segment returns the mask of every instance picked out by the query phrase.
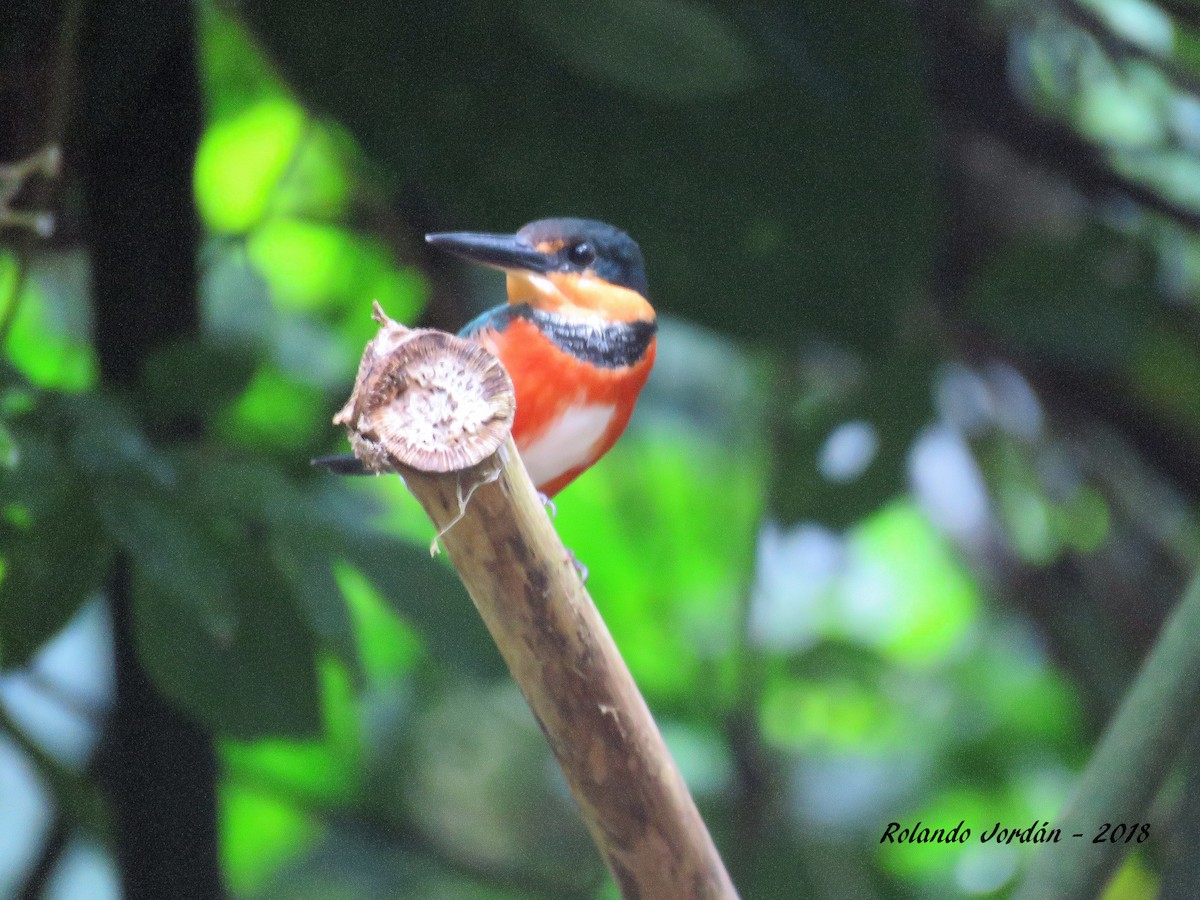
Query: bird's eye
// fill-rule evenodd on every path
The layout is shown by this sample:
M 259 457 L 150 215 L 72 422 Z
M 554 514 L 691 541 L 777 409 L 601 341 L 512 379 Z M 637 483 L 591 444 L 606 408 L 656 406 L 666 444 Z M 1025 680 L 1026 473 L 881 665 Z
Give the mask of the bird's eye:
M 591 244 L 587 242 L 581 242 L 573 245 L 568 248 L 567 255 L 568 261 L 572 264 L 581 267 L 585 267 L 591 264 L 596 259 L 596 254 L 595 250 Z

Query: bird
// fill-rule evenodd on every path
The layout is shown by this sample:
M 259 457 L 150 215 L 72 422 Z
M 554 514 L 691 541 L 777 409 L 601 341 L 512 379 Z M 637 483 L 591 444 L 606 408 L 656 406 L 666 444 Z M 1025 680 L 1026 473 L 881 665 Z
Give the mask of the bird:
M 643 255 L 637 243 L 624 231 L 599 221 L 577 218 L 552 218 L 533 221 L 512 234 L 453 232 L 426 234 L 430 246 L 506 273 L 507 302 L 480 315 L 458 332 L 496 355 L 512 379 L 517 400 L 511 436 L 531 478 L 543 498 L 552 498 L 607 453 L 623 433 L 654 364 L 657 346 L 657 318 L 649 300 Z M 364 474 L 366 470 L 352 455 L 320 458 L 313 462 L 341 474 Z

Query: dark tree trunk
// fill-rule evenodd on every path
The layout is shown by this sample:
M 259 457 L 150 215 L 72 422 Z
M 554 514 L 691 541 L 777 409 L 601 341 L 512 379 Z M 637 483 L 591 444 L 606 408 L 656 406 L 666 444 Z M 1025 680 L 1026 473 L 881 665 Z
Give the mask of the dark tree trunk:
M 201 124 L 192 5 L 188 2 L 120 3 L 90 3 L 83 32 L 78 160 L 83 176 L 86 236 L 92 262 L 96 343 L 103 382 L 116 389 L 135 389 L 148 354 L 161 345 L 195 334 L 199 321 L 196 264 L 199 234 L 192 196 L 192 165 Z M 215 789 L 217 769 L 212 737 L 160 695 L 141 665 L 135 645 L 129 562 L 121 558 L 108 581 L 115 639 L 116 701 L 102 761 L 102 777 L 114 817 L 117 856 L 127 898 L 220 898 L 225 894 L 219 865 Z M 198 433 L 199 422 L 180 421 L 154 435 L 159 440 L 184 440 Z

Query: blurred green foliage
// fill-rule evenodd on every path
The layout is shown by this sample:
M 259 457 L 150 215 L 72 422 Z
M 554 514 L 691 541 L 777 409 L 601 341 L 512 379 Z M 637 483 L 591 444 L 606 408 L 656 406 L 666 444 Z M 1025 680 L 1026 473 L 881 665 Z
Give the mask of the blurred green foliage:
M 35 253 L 15 238 L 0 248 L 0 319 L 7 329 L 0 389 L 0 661 L 7 679 L 43 666 L 48 642 L 101 595 L 117 554 L 131 562 L 139 654 L 160 691 L 219 739 L 223 874 L 235 897 L 615 897 L 543 742 L 452 569 L 429 556 L 430 526 L 395 477 L 344 483 L 308 470 L 307 458 L 343 448 L 329 420 L 350 388 L 376 299 L 393 318 L 456 327 L 503 289 L 422 255 L 421 232 L 441 226 L 504 231 L 546 214 L 582 214 L 625 226 L 642 244 L 661 326 L 659 363 L 627 435 L 605 460 L 560 496 L 556 527 L 591 574 L 589 584 L 746 898 L 999 895 L 1019 878 L 1027 847 L 879 845 L 888 821 L 987 826 L 1051 820 L 1195 554 L 1200 388 L 1196 303 L 1200 282 L 1200 22 L 1188 5 L 1126 0 L 904 4 L 749 5 L 693 0 L 590 0 L 583 4 L 263 3 L 200 3 L 200 70 L 207 120 L 194 165 L 195 202 L 205 230 L 199 335 L 156 350 L 133 391 L 102 387 L 92 333 L 87 246 L 72 233 Z M 94 775 L 71 772 L 19 721 L 0 690 L 0 730 L 37 763 L 70 827 L 97 838 Z M 1181 865 L 1164 844 L 1139 848 L 1109 888 L 1109 898 L 1150 896 Z M 186 415 L 204 422 L 194 440 L 162 441 L 159 427 Z M 1179 808 L 1166 796 L 1155 828 L 1165 835 Z M 98 94 L 120 103 L 122 70 Z

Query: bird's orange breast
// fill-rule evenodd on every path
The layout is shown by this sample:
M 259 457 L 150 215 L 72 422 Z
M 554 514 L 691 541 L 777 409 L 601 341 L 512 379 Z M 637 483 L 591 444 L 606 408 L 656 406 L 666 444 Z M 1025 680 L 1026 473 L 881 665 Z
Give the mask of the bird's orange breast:
M 643 356 L 632 365 L 607 368 L 579 359 L 554 344 L 531 322 L 517 317 L 501 331 L 484 330 L 475 337 L 501 360 L 514 382 L 517 404 L 512 434 L 522 456 L 537 454 L 538 461 L 561 451 L 563 464 L 560 471 L 542 461 L 537 468 L 547 479 L 537 487 L 548 496 L 553 496 L 607 452 L 626 429 L 638 396 L 646 382 L 654 362 L 656 343 L 652 338 Z M 545 442 L 561 439 L 566 443 L 583 441 L 587 446 L 546 447 Z M 563 423 L 581 423 L 577 429 Z M 539 475 L 530 467 L 536 482 Z M 611 407 L 611 414 L 601 419 Z

